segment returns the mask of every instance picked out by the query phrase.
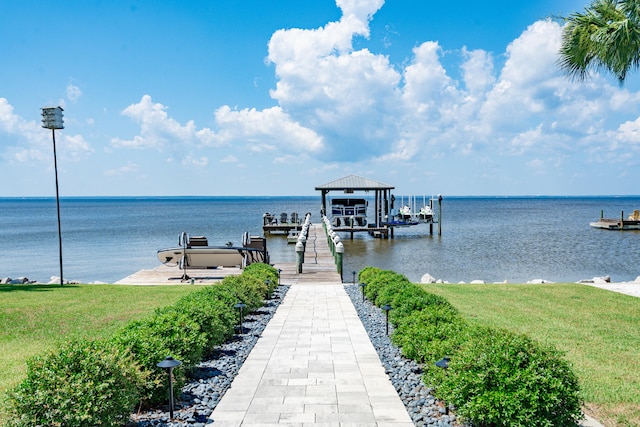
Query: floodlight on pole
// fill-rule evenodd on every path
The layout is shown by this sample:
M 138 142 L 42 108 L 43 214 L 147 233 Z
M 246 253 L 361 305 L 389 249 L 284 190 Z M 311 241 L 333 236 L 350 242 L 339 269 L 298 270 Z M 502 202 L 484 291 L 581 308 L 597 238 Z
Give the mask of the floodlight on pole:
M 54 161 L 55 180 L 56 192 L 57 219 L 58 225 L 59 254 L 60 274 L 60 285 L 63 286 L 63 272 L 62 249 L 61 227 L 60 218 L 59 187 L 58 183 L 57 162 L 55 134 L 55 129 L 64 129 L 63 122 L 63 109 L 59 106 L 55 107 L 46 107 L 42 108 L 42 127 L 48 129 L 52 130 Z

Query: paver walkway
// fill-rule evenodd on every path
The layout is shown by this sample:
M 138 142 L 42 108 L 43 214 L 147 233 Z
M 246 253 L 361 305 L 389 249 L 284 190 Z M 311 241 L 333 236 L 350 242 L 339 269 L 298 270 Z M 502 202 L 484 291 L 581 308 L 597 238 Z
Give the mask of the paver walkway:
M 296 274 L 295 265 L 275 265 L 282 270 L 282 283 L 292 285 L 287 294 L 228 390 L 211 415 L 215 425 L 222 426 L 316 425 L 351 426 L 413 426 L 411 419 L 391 383 L 349 298 L 337 273 L 321 225 L 311 225 L 302 274 Z

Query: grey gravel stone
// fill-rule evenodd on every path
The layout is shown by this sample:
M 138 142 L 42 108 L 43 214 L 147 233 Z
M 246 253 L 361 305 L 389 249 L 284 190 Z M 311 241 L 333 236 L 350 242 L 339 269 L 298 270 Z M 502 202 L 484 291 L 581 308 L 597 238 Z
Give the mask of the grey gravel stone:
M 176 396 L 176 403 L 174 407 L 174 419 L 169 421 L 168 407 L 157 408 L 141 413 L 132 415 L 129 427 L 153 427 L 157 426 L 180 427 L 202 427 L 215 424 L 208 418 L 232 382 L 234 378 L 288 290 L 289 286 L 278 286 L 271 300 L 266 301 L 266 306 L 245 317 L 245 334 L 235 335 L 232 340 L 214 349 L 210 359 L 199 364 L 191 379 L 183 388 L 180 396 Z M 361 292 L 358 286 L 348 285 L 344 287 L 350 297 L 387 373 L 413 421 L 416 426 L 443 427 L 466 426 L 458 423 L 454 414 L 446 415 L 444 409 L 432 394 L 432 389 L 423 385 L 421 375 L 422 369 L 416 362 L 403 357 L 399 349 L 392 344 L 386 333 L 386 322 L 385 313 L 366 300 L 362 302 Z M 389 325 L 389 335 L 394 331 Z

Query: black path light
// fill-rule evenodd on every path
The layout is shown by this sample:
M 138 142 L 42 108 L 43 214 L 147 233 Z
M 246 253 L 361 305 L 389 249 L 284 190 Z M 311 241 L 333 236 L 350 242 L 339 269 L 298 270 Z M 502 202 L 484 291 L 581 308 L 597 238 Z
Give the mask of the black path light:
M 357 285 L 361 288 L 362 298 L 362 302 L 364 302 L 365 298 L 365 287 L 368 285 L 365 283 L 359 283 L 359 285 Z
M 170 356 L 168 356 L 162 361 L 157 364 L 157 367 L 168 370 L 169 382 L 169 401 L 170 415 L 170 419 L 173 419 L 174 404 L 173 391 L 173 375 L 172 373 L 173 369 L 183 364 L 181 361 L 177 360 Z
M 282 269 L 279 269 L 277 270 L 278 274 L 278 286 L 282 285 L 281 284 L 281 275 Z
M 356 271 L 352 271 L 353 278 L 352 282 L 354 286 L 356 283 Z
M 241 301 L 234 305 L 234 309 L 235 308 L 239 310 L 239 326 L 240 334 L 244 334 L 243 327 L 243 309 L 246 308 L 246 304 L 244 304 Z
M 268 279 L 264 280 L 264 282 L 267 289 L 267 299 L 271 299 L 271 285 L 272 281 Z
M 46 107 L 42 108 L 42 127 L 46 129 L 51 129 L 52 131 L 55 177 L 57 217 L 59 248 L 60 285 L 63 286 L 63 272 L 62 249 L 61 227 L 60 218 L 59 187 L 58 183 L 57 160 L 56 150 L 55 131 L 57 129 L 64 129 L 63 120 L 63 108 L 59 107 Z
M 393 308 L 388 304 L 386 304 L 382 306 L 381 309 L 385 311 L 386 319 L 386 335 L 388 335 L 389 329 L 389 311 Z
M 436 366 L 441 368 L 445 370 L 448 369 L 450 360 L 450 358 L 445 356 L 440 360 L 436 362 L 435 363 Z
M 450 358 L 446 356 L 436 362 L 435 363 L 436 366 L 444 370 L 445 375 L 449 366 Z M 445 414 L 449 414 L 449 410 L 448 406 L 445 401 L 444 403 L 445 407 Z

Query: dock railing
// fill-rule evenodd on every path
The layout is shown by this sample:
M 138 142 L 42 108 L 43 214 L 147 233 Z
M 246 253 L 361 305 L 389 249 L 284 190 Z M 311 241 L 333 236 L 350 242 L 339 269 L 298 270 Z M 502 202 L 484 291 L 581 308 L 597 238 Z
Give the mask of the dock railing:
M 296 256 L 297 272 L 298 274 L 302 273 L 302 266 L 304 262 L 304 254 L 306 249 L 306 245 L 309 228 L 311 224 L 311 213 L 307 213 L 300 232 L 298 236 L 297 241 L 295 246 Z
M 343 267 L 344 247 L 338 234 L 334 231 L 330 220 L 327 216 L 323 215 L 322 220 L 322 224 L 326 234 L 328 244 L 335 261 L 336 265 L 337 271 L 342 278 Z

